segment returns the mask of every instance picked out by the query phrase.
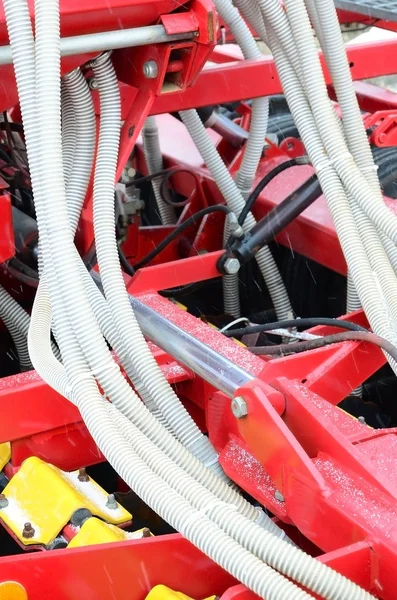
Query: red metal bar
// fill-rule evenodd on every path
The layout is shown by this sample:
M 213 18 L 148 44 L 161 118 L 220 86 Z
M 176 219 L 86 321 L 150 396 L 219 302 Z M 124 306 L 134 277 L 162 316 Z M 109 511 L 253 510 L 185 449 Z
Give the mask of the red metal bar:
M 180 110 L 283 93 L 272 57 L 264 57 L 261 62 L 236 60 L 228 64 L 224 62 L 220 65 L 204 69 L 197 79 L 194 85 L 183 92 L 178 92 L 163 94 L 156 98 L 150 114 L 172 113 Z M 396 70 L 394 58 L 397 48 L 397 40 L 378 41 L 355 45 L 346 49 L 351 66 L 351 72 L 353 80 L 358 80 L 381 76 L 394 74 Z M 324 68 L 327 85 L 332 83 L 328 71 Z M 324 60 L 321 58 L 324 67 Z

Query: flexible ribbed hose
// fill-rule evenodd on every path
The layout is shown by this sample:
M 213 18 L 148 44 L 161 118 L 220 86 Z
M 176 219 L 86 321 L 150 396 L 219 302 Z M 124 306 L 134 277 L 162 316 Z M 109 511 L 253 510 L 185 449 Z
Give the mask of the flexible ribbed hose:
M 63 82 L 61 90 L 61 103 L 62 125 L 62 136 L 63 168 L 65 182 L 69 179 L 73 164 L 74 154 L 76 143 L 76 122 L 73 105 L 67 89 Z
M 91 93 L 87 82 L 80 69 L 78 68 L 64 76 L 62 85 L 67 91 L 72 104 L 76 125 L 76 140 L 73 161 L 73 171 L 67 181 L 66 189 L 70 227 L 74 233 L 78 224 L 90 178 L 94 158 L 96 138 L 96 122 L 94 106 Z
M 28 314 L 1 285 L 0 287 L 0 318 L 9 332 L 13 340 L 18 355 L 21 371 L 27 371 L 33 368 L 29 355 L 27 343 L 27 333 L 30 319 Z
M 145 340 L 137 322 L 126 291 L 119 260 L 114 224 L 114 184 L 117 164 L 120 126 L 120 100 L 118 83 L 111 60 L 106 56 L 93 62 L 93 69 L 98 85 L 101 103 L 101 120 L 94 188 L 94 226 L 97 255 L 105 296 L 115 320 L 119 335 L 123 342 L 136 374 L 133 382 L 142 394 L 148 407 L 161 412 L 169 426 L 183 445 L 187 448 L 203 462 L 212 468 L 221 476 L 223 472 L 218 462 L 216 453 L 209 441 L 201 432 L 182 404 L 162 373 Z
M 263 20 L 261 12 L 257 3 L 250 0 L 234 0 L 233 3 L 243 16 L 247 23 L 249 23 L 254 29 L 262 40 L 266 40 L 267 38 L 266 29 Z
M 237 175 L 237 186 L 241 193 L 244 202 L 251 190 L 262 154 L 268 125 L 269 111 L 269 102 L 268 97 L 253 99 L 252 105 L 251 120 L 248 139 L 244 149 L 242 162 Z M 229 0 L 215 0 L 215 5 L 219 14 L 228 26 L 240 47 L 245 58 L 249 60 L 261 60 L 262 56 L 249 28 L 237 10 Z M 270 250 L 265 249 L 266 258 L 261 259 L 263 277 L 267 285 L 272 285 L 273 291 L 269 291 L 273 301 L 272 292 L 276 298 L 275 309 L 277 314 L 287 314 L 291 309 L 288 296 L 275 263 L 272 258 Z M 239 285 L 238 274 L 236 275 L 227 275 L 223 285 L 224 306 L 225 312 L 231 314 L 236 317 L 240 316 Z M 242 209 L 242 204 L 239 212 L 234 211 L 238 216 Z M 210 170 L 212 165 L 206 164 Z
M 159 172 L 163 169 L 163 159 L 160 145 L 158 129 L 155 116 L 149 116 L 145 122 L 142 131 L 142 135 L 145 159 L 149 175 Z M 174 209 L 168 204 L 163 199 L 160 191 L 161 183 L 157 178 L 152 179 L 152 186 L 161 222 L 165 225 L 175 224 L 176 218 Z M 167 198 L 171 199 L 167 188 L 163 192 L 167 194 Z
M 239 215 L 244 206 L 244 199 L 211 141 L 196 111 L 188 110 L 180 113 L 182 119 L 222 194 L 232 211 Z M 276 264 L 268 247 L 262 247 L 256 255 L 257 263 L 263 276 L 275 309 L 278 319 L 287 318 L 292 311 L 287 292 Z M 256 222 L 253 216 L 249 213 L 243 225 L 244 231 L 249 232 Z
M 223 297 L 223 302 L 224 312 L 226 315 L 230 315 L 236 318 L 241 316 L 239 285 L 239 273 L 235 274 L 227 274 L 222 277 Z M 225 222 L 223 236 L 223 247 L 225 247 L 230 236 L 230 229 L 228 219 L 225 219 Z

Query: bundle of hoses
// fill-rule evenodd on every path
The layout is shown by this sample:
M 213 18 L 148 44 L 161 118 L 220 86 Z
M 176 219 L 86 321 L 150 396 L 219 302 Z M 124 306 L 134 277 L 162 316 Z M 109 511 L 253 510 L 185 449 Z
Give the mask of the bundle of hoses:
M 316 171 L 329 207 L 349 270 L 350 307 L 357 305 L 354 296 L 359 300 L 375 333 L 385 337 L 395 345 L 397 337 L 397 276 L 397 218 L 384 204 L 374 164 L 353 86 L 348 63 L 334 5 L 332 0 L 285 0 L 285 11 L 277 0 L 257 0 L 268 39 L 288 103 L 295 122 Z M 342 121 L 339 121 L 329 99 L 310 21 L 313 23 L 324 53 L 342 114 Z M 396 365 L 390 360 L 391 367 L 396 371 Z
M 40 238 L 40 282 L 33 308 L 28 340 L 32 363 L 44 380 L 78 407 L 90 433 L 104 456 L 131 488 L 155 511 L 199 548 L 260 596 L 269 600 L 312 598 L 283 574 L 324 598 L 356 600 L 373 597 L 338 574 L 281 539 L 282 533 L 264 513 L 254 508 L 209 467 L 216 465 L 216 456 L 211 446 L 202 437 L 148 356 L 147 346 L 136 323 L 124 285 L 118 260 L 114 216 L 114 182 L 118 151 L 120 116 L 119 88 L 109 56 L 102 56 L 92 64 L 99 87 L 101 107 L 100 133 L 95 172 L 94 207 L 94 225 L 99 268 L 106 299 L 100 295 L 79 258 L 74 245 L 74 234 L 89 178 L 93 157 L 94 113 L 87 87 L 79 70 L 71 74 L 75 87 L 69 94 L 79 93 L 86 120 L 84 136 L 76 113 L 73 165 L 69 164 L 73 153 L 65 151 L 66 160 L 62 157 L 59 4 L 53 0 L 35 0 L 35 40 L 32 31 L 27 0 L 3 0 L 16 75 Z M 109 352 L 105 337 L 115 350 L 146 405 L 135 394 Z M 59 346 L 62 362 L 58 361 L 51 347 L 51 326 Z M 75 176 L 77 155 L 81 162 L 79 176 Z M 70 178 L 65 186 L 64 172 Z

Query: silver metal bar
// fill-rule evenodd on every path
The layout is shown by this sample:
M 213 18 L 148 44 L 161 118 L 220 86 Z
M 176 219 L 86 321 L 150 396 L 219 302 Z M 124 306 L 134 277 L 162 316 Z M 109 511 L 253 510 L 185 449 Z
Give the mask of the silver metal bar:
M 137 299 L 130 296 L 130 301 L 139 324 L 145 336 L 182 364 L 224 393 L 232 398 L 239 387 L 245 383 L 254 379 L 252 375 L 237 365 L 185 331 Z
M 237 389 L 245 383 L 254 379 L 254 376 L 232 362 L 167 319 L 155 310 L 129 295 L 130 302 L 140 327 L 144 335 L 180 363 L 231 398 L 233 398 Z M 97 286 L 103 292 L 101 277 L 96 271 L 92 270 L 91 275 Z
M 173 41 L 190 39 L 194 37 L 194 32 L 184 33 L 172 35 L 168 35 L 162 25 L 154 25 L 152 26 L 112 31 L 62 38 L 60 44 L 62 56 L 68 56 L 87 53 L 98 52 L 123 48 L 133 47 Z M 0 46 L 0 65 L 12 64 L 13 61 L 12 56 L 11 46 Z

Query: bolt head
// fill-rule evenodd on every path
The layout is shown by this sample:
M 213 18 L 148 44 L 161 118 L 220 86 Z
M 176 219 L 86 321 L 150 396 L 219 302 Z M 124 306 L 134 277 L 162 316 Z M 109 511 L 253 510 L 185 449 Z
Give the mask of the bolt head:
M 8 506 L 9 502 L 5 495 L 4 494 L 0 494 L 0 509 L 6 508 Z
M 118 504 L 113 493 L 108 496 L 108 499 L 106 505 L 108 509 L 114 510 L 118 509 Z
M 34 537 L 35 533 L 35 531 L 30 522 L 26 522 L 28 523 L 25 523 L 22 533 L 22 535 L 25 539 L 29 539 Z
M 87 473 L 86 472 L 85 468 L 81 468 L 79 469 L 78 480 L 81 482 L 87 482 L 89 481 L 89 477 Z
M 96 78 L 93 78 L 89 79 L 88 83 L 91 90 L 95 90 L 98 89 L 98 82 Z
M 232 401 L 231 406 L 232 412 L 234 416 L 238 419 L 245 418 L 248 414 L 248 407 L 246 401 L 241 397 L 235 397 Z
M 153 79 L 157 78 L 158 74 L 158 67 L 157 63 L 153 60 L 152 60 L 145 62 L 143 65 L 143 73 L 145 77 L 149 79 Z
M 283 496 L 279 490 L 276 490 L 274 495 L 276 500 L 280 502 L 285 502 L 284 496 Z
M 237 274 L 240 268 L 240 263 L 238 259 L 236 258 L 227 258 L 224 264 L 224 269 L 226 273 L 231 275 L 233 274 Z

